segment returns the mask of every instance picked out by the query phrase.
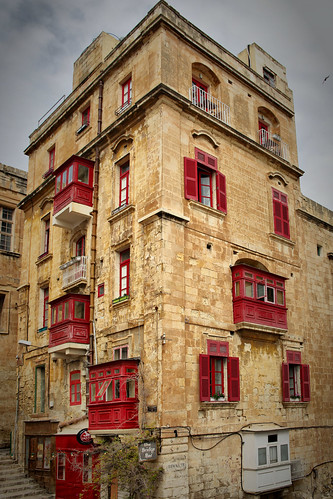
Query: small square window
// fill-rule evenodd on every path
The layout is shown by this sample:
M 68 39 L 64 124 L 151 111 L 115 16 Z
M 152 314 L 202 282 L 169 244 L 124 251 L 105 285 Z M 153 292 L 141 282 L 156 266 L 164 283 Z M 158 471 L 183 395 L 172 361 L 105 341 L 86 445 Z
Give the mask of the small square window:
M 322 256 L 322 249 L 323 249 L 321 245 L 317 244 L 317 256 Z
M 264 79 L 270 86 L 275 87 L 276 82 L 276 78 L 274 73 L 267 68 L 263 68 L 263 75 Z
M 88 126 L 90 122 L 90 106 L 88 106 L 82 113 L 82 125 L 84 125 Z
M 98 297 L 100 297 L 104 296 L 104 283 L 100 284 L 98 286 Z

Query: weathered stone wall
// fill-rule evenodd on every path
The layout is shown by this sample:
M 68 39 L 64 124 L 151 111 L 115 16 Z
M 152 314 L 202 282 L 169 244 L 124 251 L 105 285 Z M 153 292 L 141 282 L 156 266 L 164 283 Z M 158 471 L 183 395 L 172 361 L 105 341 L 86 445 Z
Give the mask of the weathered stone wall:
M 18 316 L 18 297 L 17 288 L 19 284 L 20 275 L 23 229 L 23 215 L 16 207 L 18 203 L 26 195 L 27 173 L 21 170 L 0 163 L 0 206 L 14 210 L 11 235 L 10 251 L 0 250 L 0 293 L 2 297 L 0 316 L 0 381 L 2 388 L 0 396 L 0 447 L 9 446 L 11 435 L 14 425 L 16 401 L 16 359 Z

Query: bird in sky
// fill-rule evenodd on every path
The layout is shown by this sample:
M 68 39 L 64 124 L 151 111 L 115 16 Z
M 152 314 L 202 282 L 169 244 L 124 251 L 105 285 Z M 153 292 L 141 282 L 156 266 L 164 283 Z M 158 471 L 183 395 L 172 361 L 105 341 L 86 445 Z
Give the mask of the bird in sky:
M 329 75 L 325 77 L 322 83 L 323 85 L 326 81 L 326 80 L 331 76 Z

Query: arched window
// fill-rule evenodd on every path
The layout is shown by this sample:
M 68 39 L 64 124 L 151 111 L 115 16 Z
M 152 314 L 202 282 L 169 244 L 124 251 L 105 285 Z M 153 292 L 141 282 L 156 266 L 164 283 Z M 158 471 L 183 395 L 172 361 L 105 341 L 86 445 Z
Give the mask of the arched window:
M 85 256 L 85 236 L 81 236 L 76 242 L 76 256 Z

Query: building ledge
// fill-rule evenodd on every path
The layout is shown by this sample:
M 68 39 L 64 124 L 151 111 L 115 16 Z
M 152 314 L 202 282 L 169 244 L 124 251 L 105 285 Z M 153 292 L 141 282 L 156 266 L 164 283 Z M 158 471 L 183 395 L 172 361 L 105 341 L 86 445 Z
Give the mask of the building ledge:
M 246 322 L 241 322 L 234 325 L 237 332 L 245 336 L 251 337 L 259 339 L 265 339 L 271 341 L 277 341 L 280 337 L 285 335 L 289 330 L 285 329 L 275 327 L 257 324 Z
M 35 263 L 37 264 L 35 265 L 40 265 L 40 264 L 45 262 L 49 260 L 50 259 L 52 259 L 53 255 L 52 253 L 46 253 L 41 255 L 40 255 Z
M 284 243 L 290 246 L 295 246 L 296 243 L 295 242 L 284 237 L 276 234 L 274 233 L 269 233 L 270 240 L 271 239 L 276 240 Z
M 189 201 L 189 206 L 193 209 L 194 209 L 208 213 L 213 216 L 223 219 L 226 215 L 226 213 L 215 208 L 207 206 L 204 204 L 198 201 L 192 200 Z
M 138 222 L 143 224 L 144 225 L 148 225 L 148 224 L 153 222 L 159 218 L 164 218 L 178 222 L 183 223 L 181 222 L 186 223 L 190 221 L 190 218 L 187 217 L 181 214 L 170 211 L 172 210 L 167 209 L 159 208 L 139 219 Z
M 111 216 L 106 220 L 111 224 L 117 221 L 121 218 L 135 211 L 135 206 L 133 204 L 121 206 L 112 211 Z

